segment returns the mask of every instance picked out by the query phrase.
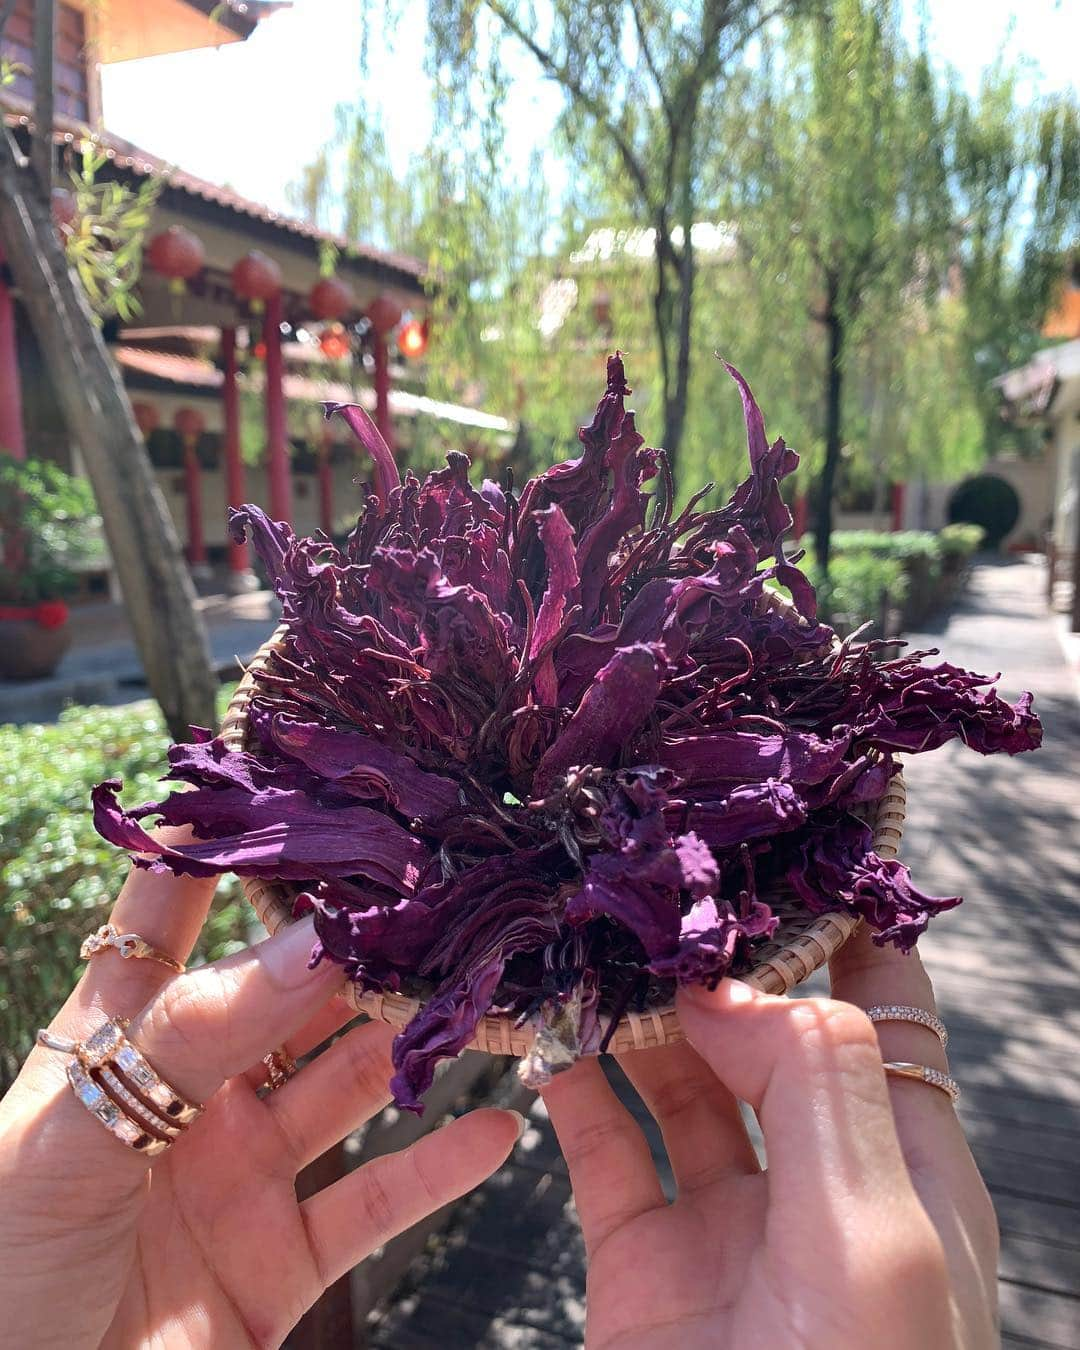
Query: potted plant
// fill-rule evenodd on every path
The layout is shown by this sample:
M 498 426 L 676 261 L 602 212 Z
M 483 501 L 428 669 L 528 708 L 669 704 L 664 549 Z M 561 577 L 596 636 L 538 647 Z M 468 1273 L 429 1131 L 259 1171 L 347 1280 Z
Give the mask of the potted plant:
M 70 644 L 66 598 L 77 583 L 76 567 L 101 551 L 101 538 L 95 502 L 88 484 L 46 461 L 17 461 L 0 453 L 0 679 L 13 680 L 41 678 L 53 673 Z

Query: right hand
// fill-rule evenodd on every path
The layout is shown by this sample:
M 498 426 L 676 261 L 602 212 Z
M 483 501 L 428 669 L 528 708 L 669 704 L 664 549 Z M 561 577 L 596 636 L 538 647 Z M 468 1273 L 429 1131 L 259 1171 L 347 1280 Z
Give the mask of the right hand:
M 885 1078 L 882 1056 L 948 1068 L 935 1036 L 921 1026 L 901 1023 L 872 1024 L 859 1007 L 900 1003 L 933 1010 L 933 994 L 918 957 L 878 948 L 860 931 L 832 962 L 833 1000 L 772 998 L 729 979 L 712 994 L 701 989 L 679 993 L 679 1013 L 689 1044 L 622 1055 L 619 1061 L 660 1126 L 679 1191 L 673 1204 L 666 1203 L 645 1138 L 608 1084 L 596 1060 L 582 1061 L 542 1093 L 569 1167 L 589 1259 L 586 1344 L 590 1350 L 747 1350 L 946 1350 L 988 1350 L 997 1345 L 996 1310 L 997 1229 L 992 1208 L 948 1096 L 923 1082 Z M 761 1171 L 739 1114 L 738 1099 L 748 1102 L 760 1116 L 769 1169 Z

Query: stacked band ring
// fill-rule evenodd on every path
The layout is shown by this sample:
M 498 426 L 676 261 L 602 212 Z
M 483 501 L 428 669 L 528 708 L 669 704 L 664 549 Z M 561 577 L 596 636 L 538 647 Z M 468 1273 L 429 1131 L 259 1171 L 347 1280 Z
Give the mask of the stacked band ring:
M 185 1099 L 160 1077 L 137 1048 L 126 1038 L 127 1019 L 115 1018 L 106 1022 L 81 1044 L 68 1043 L 46 1033 L 38 1033 L 39 1043 L 73 1056 L 66 1069 L 69 1084 L 81 1104 L 124 1144 L 151 1157 L 160 1154 L 202 1113 L 202 1107 Z

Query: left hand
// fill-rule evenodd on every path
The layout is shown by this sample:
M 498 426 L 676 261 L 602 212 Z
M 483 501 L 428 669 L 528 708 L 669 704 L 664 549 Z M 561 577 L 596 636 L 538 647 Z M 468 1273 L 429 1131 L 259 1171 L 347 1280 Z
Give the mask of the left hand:
M 507 1111 L 477 1110 L 396 1154 L 377 1159 L 300 1204 L 293 1189 L 297 1172 L 388 1103 L 390 1028 L 375 1022 L 352 1029 L 277 1091 L 259 1098 L 263 1055 L 284 1043 L 295 1057 L 318 1045 L 355 1015 L 340 997 L 342 971 L 327 961 L 314 971 L 306 969 L 313 938 L 309 919 L 236 956 L 179 976 L 155 960 L 125 960 L 114 949 L 97 954 L 49 1030 L 80 1041 L 108 1016 L 132 1017 L 128 1036 L 170 1086 L 207 1109 L 182 1137 L 153 1162 L 117 1141 L 75 1098 L 65 1078 L 66 1055 L 36 1047 L 0 1107 L 0 1296 L 4 1342 L 28 1350 L 61 1344 L 66 1347 L 163 1345 L 192 1347 L 277 1346 L 323 1290 L 382 1243 L 478 1184 L 502 1163 L 516 1140 L 517 1119 Z M 191 950 L 210 904 L 214 882 L 132 872 L 110 920 L 183 962 Z

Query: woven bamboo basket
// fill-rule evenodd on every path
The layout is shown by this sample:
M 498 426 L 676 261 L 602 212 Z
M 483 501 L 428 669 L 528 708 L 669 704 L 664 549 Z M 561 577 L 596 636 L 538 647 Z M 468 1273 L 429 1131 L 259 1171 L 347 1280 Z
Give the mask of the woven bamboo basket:
M 792 898 L 770 896 L 770 904 L 781 920 L 773 939 L 754 950 L 754 967 L 740 978 L 766 993 L 785 994 L 826 963 L 859 926 L 860 918 L 843 912 L 812 916 Z M 259 690 L 261 674 L 273 666 L 275 654 L 287 635 L 287 626 L 281 625 L 251 661 L 231 700 L 222 724 L 221 736 L 228 749 L 242 750 L 248 747 L 248 706 Z M 684 1040 L 674 1003 L 662 1007 L 623 1014 L 608 1044 L 608 1054 L 655 1047 Z M 874 847 L 879 855 L 887 859 L 897 856 L 905 818 L 906 790 L 899 771 L 891 780 L 884 796 L 865 816 L 874 830 Z M 270 935 L 292 921 L 293 902 L 301 887 L 286 882 L 241 878 L 242 889 Z M 482 1019 L 471 1047 L 489 1053 L 522 1057 L 530 1050 L 534 1034 L 530 1026 L 516 1027 L 512 1016 L 488 1015 Z M 422 1007 L 419 999 L 388 993 L 362 992 L 350 984 L 346 995 L 356 1010 L 397 1027 L 405 1026 Z

